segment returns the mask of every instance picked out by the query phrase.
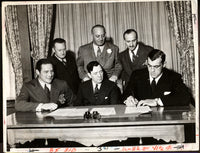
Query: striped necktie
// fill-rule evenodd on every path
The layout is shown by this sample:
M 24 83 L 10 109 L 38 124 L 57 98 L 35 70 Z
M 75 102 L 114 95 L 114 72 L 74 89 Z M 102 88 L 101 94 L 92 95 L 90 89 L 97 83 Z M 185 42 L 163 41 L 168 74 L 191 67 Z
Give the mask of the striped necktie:
M 132 62 L 134 62 L 137 56 L 135 54 L 133 50 L 132 52 Z
M 97 57 L 98 59 L 101 55 L 101 51 L 100 47 L 98 47 L 97 53 Z

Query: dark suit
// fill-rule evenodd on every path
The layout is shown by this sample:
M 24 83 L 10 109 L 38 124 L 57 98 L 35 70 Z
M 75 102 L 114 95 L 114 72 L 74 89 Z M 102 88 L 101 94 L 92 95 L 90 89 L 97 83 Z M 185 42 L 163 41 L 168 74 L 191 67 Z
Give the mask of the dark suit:
M 163 71 L 161 78 L 158 80 L 154 94 L 152 94 L 152 92 L 149 79 L 149 73 L 147 68 L 143 69 L 134 71 L 133 72 L 131 76 L 126 89 L 125 88 L 124 97 L 124 101 L 128 96 L 132 95 L 139 100 L 152 99 L 156 98 L 160 98 L 164 106 L 174 106 L 189 105 L 191 98 L 187 88 L 182 81 L 181 76 L 181 75 L 173 71 L 164 68 Z
M 128 48 L 122 52 L 120 53 L 119 58 L 122 65 L 122 70 L 121 77 L 122 81 L 125 81 L 125 87 L 127 83 L 128 82 L 132 72 L 135 70 L 140 69 L 145 67 L 144 63 L 145 63 L 146 60 L 149 53 L 153 48 L 149 46 L 147 46 L 141 43 L 139 43 L 139 47 L 137 53 L 137 57 L 136 57 L 134 62 L 131 61 L 129 53 L 129 49 Z
M 104 80 L 102 83 L 99 91 L 97 100 L 95 99 L 95 95 L 93 89 L 93 85 L 91 80 L 84 82 L 80 84 L 79 91 L 78 90 L 77 100 L 75 105 L 81 106 L 84 105 L 104 105 L 115 104 L 119 104 L 120 100 L 120 91 L 116 84 L 111 81 L 108 80 Z
M 36 111 L 36 107 L 40 104 L 38 103 L 48 103 L 48 100 L 47 95 L 46 95 L 44 90 L 37 79 L 34 79 L 24 84 L 19 95 L 16 100 L 15 107 L 16 110 L 19 111 Z M 65 81 L 54 79 L 51 85 L 50 98 L 50 102 L 57 103 L 59 107 L 61 105 L 58 101 L 58 97 L 62 94 L 64 94 L 66 99 L 66 103 L 62 105 L 64 105 L 64 106 L 71 105 L 75 97 L 74 96 L 72 91 L 69 87 Z
M 74 93 L 77 94 L 78 89 L 80 81 L 80 79 L 78 75 L 77 67 L 76 63 L 75 58 L 72 54 L 71 52 L 67 51 L 66 54 L 66 58 L 65 56 L 66 61 L 66 65 L 63 64 L 59 59 L 55 57 L 55 53 L 52 57 L 47 58 L 52 62 L 54 66 L 55 78 L 57 78 L 61 80 L 65 80 Z
M 120 76 L 119 75 L 122 69 L 122 67 L 118 58 L 119 54 L 119 49 L 117 46 L 107 42 L 105 43 L 104 48 L 101 55 L 101 59 L 98 61 L 96 57 L 95 54 L 93 46 L 93 42 L 90 43 L 82 46 L 81 46 L 78 51 L 78 55 L 77 62 L 79 77 L 82 79 L 87 76 L 87 69 L 86 67 L 89 62 L 93 61 L 97 61 L 100 63 L 106 72 L 109 79 L 112 75 Z

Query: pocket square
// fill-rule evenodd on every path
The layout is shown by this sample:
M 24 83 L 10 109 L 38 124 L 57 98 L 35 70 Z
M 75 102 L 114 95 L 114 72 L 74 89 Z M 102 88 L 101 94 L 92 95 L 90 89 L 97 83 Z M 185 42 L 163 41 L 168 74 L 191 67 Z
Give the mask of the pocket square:
M 172 92 L 170 91 L 166 91 L 165 90 L 164 95 L 168 95 Z

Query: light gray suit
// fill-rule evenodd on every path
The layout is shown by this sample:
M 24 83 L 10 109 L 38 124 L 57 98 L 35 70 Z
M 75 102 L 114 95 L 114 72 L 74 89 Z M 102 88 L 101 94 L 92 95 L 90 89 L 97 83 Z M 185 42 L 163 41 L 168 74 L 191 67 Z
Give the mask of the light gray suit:
M 98 61 L 102 66 L 106 72 L 109 79 L 112 75 L 116 75 L 118 77 L 122 69 L 121 62 L 120 64 L 119 57 L 119 49 L 116 45 L 106 42 L 103 49 L 100 59 L 96 59 L 98 58 L 95 56 L 93 45 L 93 42 L 90 43 L 79 47 L 78 54 L 77 63 L 79 75 L 80 78 L 82 79 L 87 76 L 87 69 L 86 67 L 89 62 L 94 61 Z

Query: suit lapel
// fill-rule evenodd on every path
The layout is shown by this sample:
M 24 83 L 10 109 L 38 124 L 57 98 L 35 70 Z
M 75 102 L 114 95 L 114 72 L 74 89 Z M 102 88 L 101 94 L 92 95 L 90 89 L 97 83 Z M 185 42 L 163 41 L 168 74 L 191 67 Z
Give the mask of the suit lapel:
M 164 84 L 169 81 L 166 81 L 167 77 L 165 77 L 166 75 L 165 69 L 163 69 L 163 73 L 159 80 L 158 80 L 157 84 L 157 88 L 155 89 L 159 90 L 163 90 L 164 88 Z
M 36 95 L 39 97 L 43 97 L 41 98 L 45 100 L 43 101 L 48 101 L 47 95 L 46 94 L 44 90 L 40 84 L 37 78 L 35 81 L 35 90 L 34 88 Z
M 95 100 L 93 88 L 92 80 L 91 79 L 88 83 L 88 95 L 86 96 L 90 97 L 91 101 L 94 102 L 95 102 Z
M 59 89 L 58 91 L 59 88 L 54 80 L 53 81 L 51 85 L 50 98 L 52 101 L 57 101 L 57 98 L 59 94 Z
M 94 58 L 96 61 L 96 57 L 94 51 L 93 43 L 91 42 L 88 49 L 89 53 L 89 55 L 91 55 L 93 60 Z M 91 53 L 91 52 L 92 52 L 93 53 Z
M 144 78 L 145 82 L 147 88 L 146 91 L 148 94 L 146 95 L 150 94 L 148 95 L 152 95 L 152 89 L 151 88 L 149 74 L 148 69 L 144 69 L 146 70 L 144 77 L 145 75 L 145 80 Z
M 108 43 L 105 43 L 102 54 L 102 58 L 103 57 L 101 62 L 102 66 L 104 66 L 109 57 L 110 54 L 107 53 L 107 49 L 109 49 Z
M 127 61 L 127 65 L 129 70 L 130 70 L 131 73 L 133 69 L 133 64 L 132 66 L 133 63 L 132 62 L 129 54 L 129 50 L 127 48 L 126 50 L 125 53 L 126 51 L 125 56 L 125 61 Z

